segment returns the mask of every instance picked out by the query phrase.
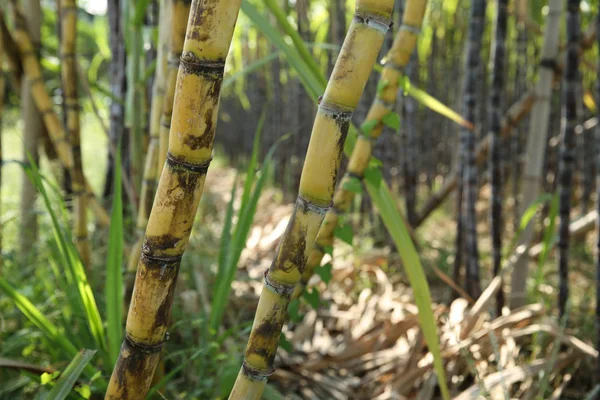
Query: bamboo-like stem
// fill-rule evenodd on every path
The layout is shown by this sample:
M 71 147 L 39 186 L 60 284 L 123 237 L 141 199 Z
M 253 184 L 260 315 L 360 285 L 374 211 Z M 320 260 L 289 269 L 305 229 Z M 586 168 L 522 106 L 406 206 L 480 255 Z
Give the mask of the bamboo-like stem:
M 479 257 L 476 227 L 477 223 L 475 209 L 478 191 L 478 182 L 475 145 L 475 133 L 469 129 L 461 128 L 461 145 L 463 149 L 463 157 L 464 173 L 462 177 L 464 188 L 463 211 L 463 223 L 465 236 L 466 290 L 472 298 L 477 298 L 481 293 L 479 270 Z M 477 99 L 477 78 L 481 63 L 481 45 L 485 20 L 486 0 L 473 0 L 471 4 L 469 31 L 466 49 L 465 76 L 463 98 L 463 117 L 469 121 L 475 122 Z
M 30 264 L 35 253 L 32 249 L 32 244 L 37 242 L 38 234 L 38 218 L 35 209 L 37 194 L 37 189 L 29 177 L 25 168 L 21 173 L 20 210 L 19 247 L 18 255 L 22 264 Z M 23 123 L 23 137 L 22 160 L 26 168 L 31 168 L 31 162 L 39 164 L 39 144 L 43 131 L 42 117 L 36 106 L 31 91 L 33 83 L 26 78 L 21 87 L 21 107 Z M 40 24 L 42 12 L 39 0 L 28 0 L 24 2 L 28 13 L 23 18 L 24 29 L 28 32 L 35 44 L 33 56 L 38 59 L 40 49 Z
M 36 56 L 36 52 L 29 34 L 26 28 L 25 20 L 20 8 L 15 0 L 11 0 L 15 23 L 15 27 L 14 38 L 20 52 L 25 75 L 27 79 L 31 84 L 31 92 L 36 105 L 42 115 L 44 123 L 50 136 L 54 148 L 63 167 L 69 170 L 73 169 L 73 157 L 69 141 L 61 124 L 57 115 L 52 107 L 52 102 L 45 87 L 41 73 L 41 69 L 39 61 Z M 109 216 L 94 194 L 84 175 L 84 184 L 89 203 L 100 225 L 105 226 L 109 226 Z
M 167 66 L 168 36 L 167 26 L 170 26 L 170 9 L 171 3 L 165 0 L 161 5 L 159 17 L 159 39 L 157 57 L 157 66 L 152 91 L 152 100 L 150 110 L 149 144 L 147 149 L 136 224 L 139 238 L 134 246 L 129 258 L 128 271 L 134 273 L 139 261 L 144 234 L 153 203 L 157 185 L 158 175 L 157 163 L 158 159 L 159 143 L 160 121 L 165 88 Z M 131 290 L 133 285 L 132 281 Z
M 549 129 L 552 89 L 558 52 L 558 47 L 560 16 L 562 12 L 563 0 L 549 0 L 549 10 L 544 35 L 544 44 L 542 49 L 539 76 L 535 88 L 535 99 L 532 110 L 525 154 L 527 155 L 524 165 L 522 178 L 523 182 L 521 202 L 519 208 L 519 215 L 522 216 L 529 206 L 539 195 L 541 187 L 545 152 Z M 511 278 L 511 289 L 510 300 L 511 308 L 522 307 L 525 303 L 529 259 L 522 256 L 515 264 Z M 523 231 L 519 238 L 519 245 L 529 246 L 534 236 L 534 224 L 530 223 Z
M 12 36 L 7 27 L 4 18 L 0 18 L 0 28 L 2 31 L 2 43 L 4 59 L 8 64 L 12 75 L 10 82 L 13 87 L 15 93 L 18 97 L 21 92 L 23 69 L 17 47 Z
M 180 262 L 188 242 L 211 157 L 217 120 L 218 106 L 224 68 L 240 6 L 242 0 L 194 0 L 191 4 L 187 30 L 177 77 L 172 123 L 166 162 L 160 178 L 153 206 L 149 218 L 126 325 L 126 335 L 107 390 L 106 399 L 143 399 L 148 391 L 170 323 L 172 304 Z
M 365 170 L 372 155 L 374 140 L 378 138 L 383 129 L 382 118 L 394 111 L 396 96 L 400 87 L 399 81 L 414 49 L 427 5 L 427 0 L 408 0 L 402 19 L 402 24 L 395 37 L 392 45 L 385 58 L 385 62 L 378 86 L 383 89 L 379 90 L 367 114 L 366 123 L 374 121 L 378 123 L 369 134 L 359 136 L 351 155 L 346 173 L 338 186 L 333 199 L 333 207 L 327 212 L 314 244 L 310 250 L 309 256 L 301 279 L 294 293 L 294 297 L 298 297 L 303 291 L 315 270 L 321 263 L 326 247 L 333 245 L 334 237 L 334 232 L 339 220 L 339 216 L 348 211 L 354 197 L 354 193 L 344 188 L 345 183 L 354 178 L 362 179 Z
M 558 252 L 559 295 L 558 300 L 559 314 L 561 318 L 565 315 L 567 302 L 569 294 L 568 279 L 568 270 L 569 232 L 571 204 L 572 177 L 574 166 L 575 138 L 575 128 L 577 124 L 577 82 L 579 78 L 579 43 L 581 34 L 580 29 L 580 17 L 579 12 L 580 0 L 567 0 L 566 26 L 567 38 L 567 53 L 564 80 L 564 96 L 561 127 L 562 135 L 559 170 L 558 174 L 559 208 Z
M 230 396 L 230 400 L 249 399 L 259 399 L 266 385 L 267 378 L 271 374 L 282 327 L 286 317 L 286 311 L 293 292 L 302 275 L 320 226 L 332 200 L 340 161 L 352 114 L 359 101 L 384 39 L 393 9 L 393 0 L 358 0 L 356 11 L 317 112 L 301 177 L 299 191 L 292 217 L 282 238 L 271 266 L 265 274 L 265 285 L 262 291 L 242 366 Z
M 492 264 L 494 276 L 498 276 L 500 272 L 502 253 L 502 202 L 503 196 L 502 191 L 501 160 L 501 140 L 500 136 L 502 111 L 504 95 L 504 83 L 506 54 L 507 14 L 508 0 L 497 0 L 495 31 L 495 36 L 492 53 L 492 63 L 493 67 L 491 93 L 489 109 L 489 118 L 491 141 L 490 146 L 489 171 L 491 179 L 490 214 L 490 227 L 492 239 Z M 502 308 L 504 304 L 503 291 L 501 287 L 497 294 L 497 315 L 502 315 Z
M 61 48 L 60 46 L 62 84 L 66 114 L 66 129 L 71 140 L 73 160 L 72 179 L 72 187 L 74 199 L 73 216 L 73 237 L 83 264 L 86 268 L 90 268 L 90 251 L 87 228 L 87 200 L 85 192 L 85 185 L 83 172 L 80 136 L 79 103 L 77 88 L 76 47 L 77 7 L 76 0 L 60 0 Z
M 173 109 L 173 103 L 176 85 L 178 70 L 186 33 L 185 28 L 190 10 L 190 4 L 189 0 L 167 0 L 172 2 L 170 15 L 169 47 L 167 57 L 166 83 L 164 85 L 165 90 L 164 95 L 164 100 L 162 104 L 162 113 L 160 119 L 159 146 L 157 168 L 157 176 L 160 176 L 166 159 Z

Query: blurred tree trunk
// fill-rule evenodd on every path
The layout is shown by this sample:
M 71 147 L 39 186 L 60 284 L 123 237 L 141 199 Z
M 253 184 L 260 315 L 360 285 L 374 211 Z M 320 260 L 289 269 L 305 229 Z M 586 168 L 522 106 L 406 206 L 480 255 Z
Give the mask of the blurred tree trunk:
M 598 107 L 596 116 L 598 119 L 595 129 L 596 173 L 596 210 L 597 214 L 596 229 L 596 251 L 595 258 L 596 280 L 596 303 L 595 312 L 596 350 L 600 349 L 600 107 Z M 600 61 L 600 10 L 596 18 L 596 30 L 598 54 Z M 600 384 L 600 357 L 596 359 L 596 384 Z M 600 105 L 600 79 L 596 79 L 596 104 Z M 597 63 L 597 76 L 600 77 L 600 62 Z
M 541 57 L 539 74 L 535 89 L 536 97 L 532 110 L 527 141 L 525 163 L 523 169 L 522 197 L 519 206 L 519 219 L 539 194 L 544 163 L 544 156 L 547 143 L 554 71 L 558 52 L 558 38 L 560 18 L 563 0 L 549 0 L 549 11 L 544 36 L 544 43 Z M 515 264 L 511 279 L 511 291 L 510 302 L 511 308 L 521 307 L 525 302 L 526 292 L 526 282 L 528 274 L 528 257 L 521 257 Z M 534 226 L 531 222 L 523 231 L 520 236 L 519 245 L 529 245 L 534 235 Z
M 476 206 L 478 191 L 478 171 L 475 158 L 475 132 L 462 127 L 461 131 L 463 176 L 462 176 L 464 194 L 462 216 L 465 236 L 466 286 L 467 294 L 476 299 L 481 294 L 479 255 L 477 233 Z M 486 0 L 473 0 L 471 7 L 471 18 L 467 43 L 466 58 L 463 114 L 466 119 L 472 122 L 477 126 L 477 108 L 478 104 L 477 93 L 477 79 L 479 75 L 481 60 L 482 38 L 484 30 L 486 4 Z
M 504 104 L 505 84 L 504 80 L 505 76 L 506 50 L 505 42 L 507 31 L 507 14 L 508 0 L 497 0 L 495 35 L 492 58 L 493 67 L 491 91 L 491 96 L 489 104 L 489 115 L 488 119 L 491 136 L 489 160 L 489 170 L 491 187 L 490 206 L 490 228 L 492 239 L 492 262 L 494 277 L 500 273 L 502 253 L 502 240 L 503 224 L 502 207 L 503 203 L 502 182 L 502 168 L 501 161 L 503 157 L 501 150 L 502 145 L 500 136 L 502 112 Z M 504 304 L 503 290 L 501 286 L 497 296 L 497 315 L 502 315 L 502 308 Z
M 567 0 L 567 51 L 564 78 L 564 99 L 562 115 L 563 123 L 561 127 L 562 135 L 562 140 L 560 152 L 560 160 L 558 176 L 559 194 L 559 205 L 558 256 L 559 290 L 558 304 L 560 317 L 564 317 L 569 294 L 568 279 L 569 226 L 570 222 L 571 200 L 575 145 L 575 130 L 577 123 L 577 87 L 579 76 L 579 65 L 580 19 L 579 11 L 580 5 L 580 0 Z
M 122 8 L 120 0 L 107 0 L 108 19 L 110 30 L 110 45 L 112 56 L 110 68 L 111 94 L 123 102 L 112 101 L 110 107 L 110 119 L 109 140 L 116 149 L 120 139 L 122 148 L 121 154 L 123 158 L 123 170 L 128 170 L 128 133 L 125 127 L 125 111 L 124 104 L 127 90 L 126 71 L 126 55 L 124 31 L 122 21 Z M 107 171 L 105 177 L 105 184 L 103 194 L 104 199 L 108 199 L 113 194 L 113 181 L 114 159 L 109 151 L 108 156 Z
M 31 81 L 24 79 L 21 89 L 21 105 L 22 111 L 24 144 L 23 151 L 23 161 L 26 166 L 30 166 L 30 158 L 34 163 L 39 164 L 38 145 L 39 139 L 42 135 L 43 121 L 31 94 Z M 37 191 L 23 170 L 22 176 L 21 199 L 20 205 L 21 225 L 19 232 L 19 253 L 23 260 L 30 261 L 33 254 L 32 246 L 37 240 L 38 227 L 35 203 L 37 196 Z M 40 45 L 40 29 L 42 18 L 40 0 L 24 0 L 23 4 L 24 16 L 27 22 L 27 26 L 33 42 L 39 53 Z

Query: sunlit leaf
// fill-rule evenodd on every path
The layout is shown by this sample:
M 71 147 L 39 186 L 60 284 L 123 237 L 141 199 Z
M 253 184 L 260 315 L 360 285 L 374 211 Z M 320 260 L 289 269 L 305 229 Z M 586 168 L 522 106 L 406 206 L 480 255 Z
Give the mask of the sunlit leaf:
M 350 192 L 357 193 L 361 193 L 362 191 L 362 185 L 359 179 L 355 177 L 350 177 L 350 178 L 344 181 L 343 186 L 344 189 Z
M 324 283 L 328 284 L 330 281 L 332 277 L 332 265 L 331 263 L 327 263 L 322 266 L 320 266 L 315 269 L 315 273 L 319 276 Z
M 75 356 L 63 372 L 46 398 L 49 400 L 63 400 L 69 395 L 74 385 L 86 366 L 91 360 L 96 352 L 96 350 L 82 350 Z

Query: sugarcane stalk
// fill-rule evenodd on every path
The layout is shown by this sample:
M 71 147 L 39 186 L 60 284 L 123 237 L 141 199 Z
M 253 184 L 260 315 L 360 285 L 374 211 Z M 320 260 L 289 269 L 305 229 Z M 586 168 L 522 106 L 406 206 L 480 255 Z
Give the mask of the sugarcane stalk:
M 579 60 L 580 20 L 579 10 L 580 6 L 580 0 L 567 0 L 566 28 L 567 38 L 567 52 L 564 76 L 564 97 L 562 115 L 563 122 L 561 127 L 562 137 L 558 177 L 559 205 L 558 256 L 559 292 L 558 300 L 559 314 L 561 318 L 565 315 L 567 302 L 569 294 L 568 275 L 569 228 L 570 222 L 572 180 L 574 165 L 575 139 L 575 128 L 577 124 L 577 84 L 579 76 Z
M 4 58 L 8 64 L 11 74 L 11 78 L 10 82 L 13 87 L 15 94 L 20 95 L 21 91 L 23 70 L 20 58 L 16 44 L 6 25 L 4 18 L 0 18 L 0 28 L 2 31 L 2 43 Z
M 31 166 L 31 162 L 39 164 L 39 143 L 42 135 L 43 127 L 42 119 L 31 93 L 32 81 L 25 79 L 21 87 L 21 108 L 23 124 L 23 136 L 22 159 L 25 167 L 21 172 L 20 207 L 19 249 L 18 254 L 21 263 L 26 264 L 31 263 L 32 258 L 35 254 L 32 250 L 32 243 L 37 243 L 38 233 L 38 219 L 35 207 L 37 196 L 37 190 L 34 184 L 27 175 L 27 171 Z M 39 57 L 41 8 L 39 0 L 26 0 L 25 4 L 27 8 L 27 13 L 24 17 L 23 24 L 35 43 L 35 58 Z
M 544 163 L 544 155 L 548 138 L 551 105 L 552 85 L 558 53 L 558 40 L 560 17 L 562 12 L 563 0 L 550 0 L 541 58 L 538 80 L 535 87 L 535 100 L 532 109 L 528 135 L 523 175 L 522 195 L 519 208 L 519 215 L 522 216 L 529 206 L 539 195 L 541 186 Z M 529 261 L 527 257 L 521 257 L 515 264 L 512 274 L 510 302 L 512 308 L 523 306 L 525 302 L 525 295 Z M 529 246 L 534 236 L 534 223 L 529 223 L 519 237 L 519 245 Z
M 242 0 L 192 0 L 191 7 L 177 78 L 168 152 L 147 226 L 126 325 L 125 339 L 111 377 L 105 399 L 143 399 L 148 392 L 161 350 L 166 339 L 177 277 L 182 256 L 188 243 L 194 219 L 202 193 L 207 170 L 211 160 L 217 117 L 220 92 L 225 64 L 240 6 Z
M 378 86 L 384 89 L 378 90 L 375 98 L 367 114 L 366 121 L 363 125 L 377 123 L 369 134 L 359 136 L 350 158 L 346 172 L 337 189 L 333 198 L 333 205 L 326 215 L 319 231 L 314 245 L 310 249 L 309 256 L 301 279 L 294 293 L 294 297 L 297 297 L 303 292 L 315 269 L 320 265 L 325 253 L 326 248 L 333 245 L 335 229 L 339 221 L 339 217 L 347 212 L 354 198 L 354 193 L 345 188 L 345 184 L 354 178 L 362 179 L 372 154 L 374 141 L 379 137 L 383 129 L 383 117 L 394 111 L 397 93 L 400 87 L 399 81 L 403 74 L 403 69 L 408 63 L 416 43 L 426 8 L 427 0 L 409 0 L 406 4 L 402 19 L 402 24 L 386 57 Z
M 73 238 L 84 266 L 90 268 L 90 251 L 87 228 L 87 202 L 83 172 L 80 136 L 79 105 L 77 88 L 76 49 L 77 8 L 76 0 L 60 0 L 61 45 L 60 49 L 61 61 L 61 74 L 66 114 L 66 129 L 71 140 L 73 160 L 72 179 L 72 189 L 74 198 L 73 217 Z
M 164 98 L 167 66 L 168 36 L 167 28 L 170 24 L 170 10 L 171 2 L 163 1 L 160 6 L 159 17 L 159 39 L 157 57 L 157 66 L 152 91 L 152 98 L 150 111 L 149 143 L 147 149 L 137 217 L 136 226 L 139 237 L 129 257 L 128 272 L 135 272 L 139 259 L 144 235 L 154 199 L 158 177 L 158 170 L 156 166 L 158 161 L 160 121 Z
M 492 53 L 492 62 L 493 68 L 489 115 L 490 133 L 491 137 L 489 163 L 489 171 L 491 179 L 490 214 L 490 227 L 492 239 L 492 264 L 494 276 L 498 276 L 500 272 L 502 253 L 502 203 L 503 195 L 502 190 L 501 161 L 502 157 L 500 132 L 501 128 L 502 109 L 504 101 L 504 83 L 506 54 L 507 14 L 508 0 L 498 0 L 496 10 L 495 35 Z M 503 291 L 501 287 L 496 296 L 497 315 L 502 315 L 502 308 L 504 304 Z
M 259 399 L 266 385 L 267 378 L 271 373 L 281 331 L 286 315 L 286 310 L 296 285 L 300 280 L 317 233 L 333 197 L 339 165 L 352 114 L 356 107 L 377 57 L 390 21 L 393 8 L 393 0 L 358 0 L 356 6 L 356 11 L 317 112 L 301 177 L 299 191 L 292 216 L 277 250 L 273 263 L 265 275 L 265 285 L 262 291 L 242 366 L 230 396 L 230 400 L 249 399 Z
M 42 115 L 44 123 L 47 129 L 54 148 L 61 163 L 65 169 L 72 170 L 73 166 L 73 156 L 69 139 L 62 126 L 57 115 L 52 107 L 52 102 L 45 87 L 41 73 L 41 69 L 39 61 L 36 55 L 36 51 L 26 27 L 26 23 L 19 5 L 17 4 L 15 0 L 11 0 L 13 5 L 12 9 L 14 14 L 15 26 L 14 38 L 21 54 L 23 67 L 25 75 L 31 86 L 31 93 L 38 109 Z M 84 177 L 84 185 L 90 206 L 101 226 L 109 226 L 109 217 L 106 211 L 95 196 L 88 182 Z
M 167 56 L 167 67 L 164 100 L 162 106 L 162 114 L 160 120 L 159 142 L 157 174 L 159 177 L 165 163 L 169 141 L 169 135 L 173 110 L 173 103 L 175 91 L 180 58 L 182 53 L 186 33 L 185 29 L 190 9 L 190 0 L 167 0 L 172 2 L 170 19 L 169 48 Z
M 471 297 L 476 298 L 481 294 L 479 255 L 476 225 L 476 205 L 478 190 L 478 181 L 475 145 L 475 133 L 471 130 L 462 127 L 460 135 L 463 148 L 464 173 L 462 177 L 464 188 L 463 215 L 463 222 L 465 237 L 465 255 L 466 273 L 465 288 Z M 468 38 L 466 48 L 465 74 L 463 98 L 463 117 L 469 121 L 475 121 L 477 101 L 477 78 L 481 63 L 481 45 L 485 20 L 486 0 L 473 0 L 471 6 Z

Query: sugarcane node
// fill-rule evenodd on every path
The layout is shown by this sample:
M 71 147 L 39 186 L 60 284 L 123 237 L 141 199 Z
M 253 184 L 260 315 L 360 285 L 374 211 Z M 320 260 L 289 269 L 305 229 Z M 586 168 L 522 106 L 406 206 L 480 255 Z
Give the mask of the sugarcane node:
M 279 282 L 271 278 L 269 274 L 270 269 L 266 269 L 264 273 L 264 283 L 266 288 L 282 296 L 289 296 L 294 291 L 295 285 L 293 284 L 288 284 L 283 282 Z
M 361 173 L 359 173 L 351 171 L 347 171 L 346 174 L 349 178 L 354 178 L 360 180 L 358 181 L 362 181 L 364 179 L 364 175 Z
M 166 164 L 172 169 L 176 171 L 181 170 L 186 170 L 190 172 L 202 175 L 206 174 L 210 164 L 212 160 L 212 157 L 205 161 L 197 164 L 193 163 L 187 162 L 183 156 L 174 156 L 171 152 L 167 152 L 166 160 Z
M 159 353 L 169 337 L 168 333 L 165 333 L 164 339 L 155 344 L 149 345 L 151 344 L 146 344 L 138 342 L 130 336 L 127 331 L 125 334 L 125 343 L 137 352 L 148 354 L 152 354 Z
M 390 19 L 382 16 L 378 14 L 365 12 L 361 11 L 357 11 L 353 18 L 355 22 L 363 24 L 369 27 L 381 32 L 385 34 L 389 28 L 390 23 Z
M 267 381 L 268 377 L 272 375 L 274 371 L 274 368 L 272 368 L 266 372 L 262 370 L 255 368 L 250 365 L 244 359 L 242 366 L 243 374 L 249 379 L 255 381 Z
M 392 111 L 395 107 L 396 103 L 395 99 L 394 101 L 389 101 L 379 96 L 381 95 L 377 94 L 375 99 L 374 102 L 375 103 L 381 104 L 387 111 Z M 367 137 L 369 136 L 365 136 L 361 131 L 362 136 Z M 387 63 L 385 67 L 387 68 Z
M 221 59 L 215 61 L 202 59 L 197 56 L 193 51 L 187 51 L 182 53 L 180 60 L 181 60 L 180 67 L 187 74 L 199 75 L 216 80 L 221 80 L 224 72 L 225 60 Z
M 180 59 L 181 55 L 178 53 L 173 55 L 167 60 L 167 64 L 168 68 L 174 69 L 178 69 L 180 64 Z
M 298 194 L 296 202 L 297 206 L 301 209 L 306 213 L 310 211 L 319 215 L 325 215 L 331 205 L 322 206 L 315 204 L 311 201 L 307 199 L 300 194 Z
M 167 262 L 173 262 L 177 261 L 181 258 L 181 254 L 174 256 L 159 256 L 154 253 L 156 253 L 175 248 L 183 238 L 168 233 L 158 236 L 154 236 L 146 235 L 142 249 L 143 253 L 157 260 Z
M 412 25 L 404 23 L 402 23 L 400 27 L 401 32 L 402 31 L 406 31 L 415 35 L 420 35 L 421 31 L 421 27 L 416 25 Z

